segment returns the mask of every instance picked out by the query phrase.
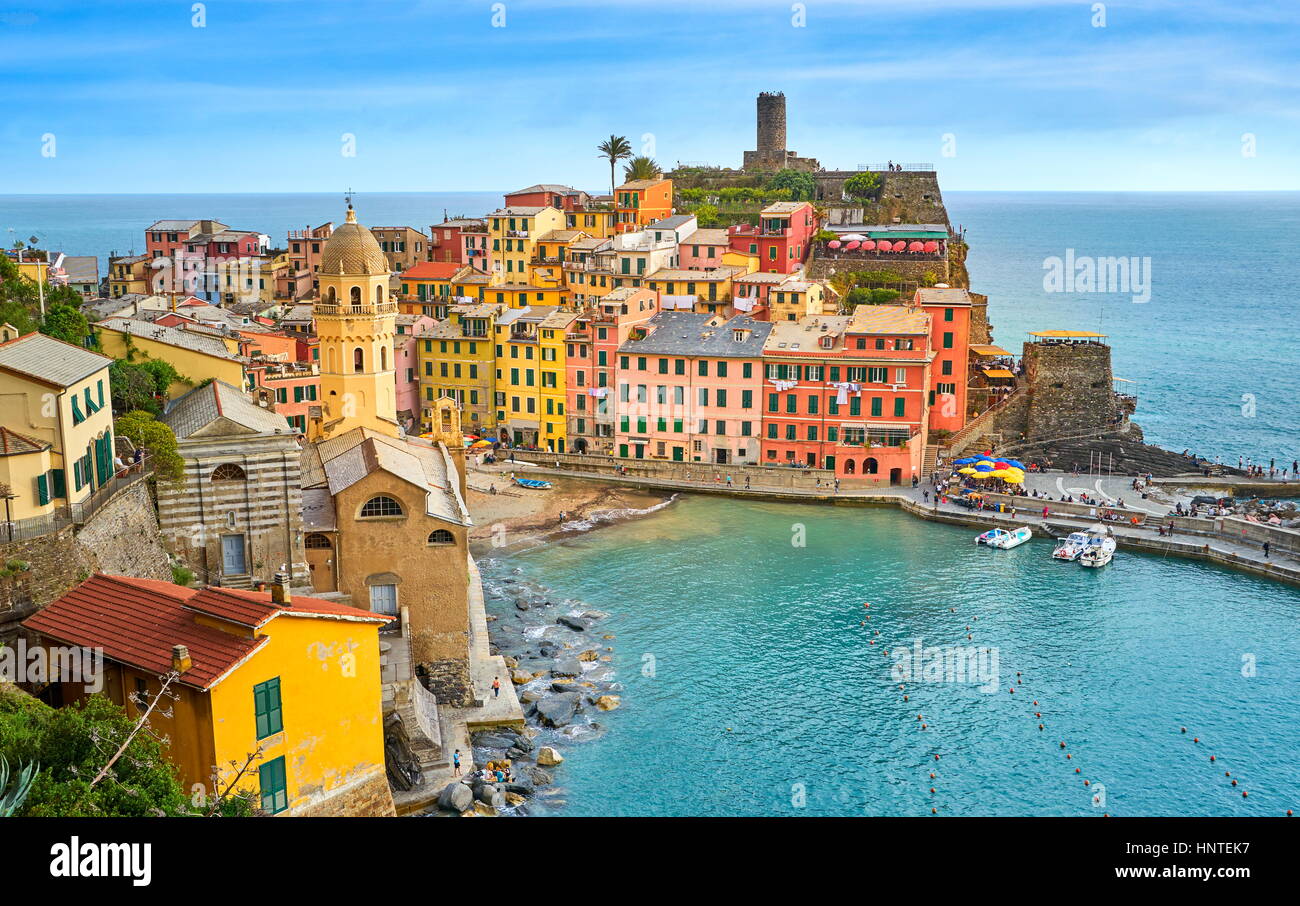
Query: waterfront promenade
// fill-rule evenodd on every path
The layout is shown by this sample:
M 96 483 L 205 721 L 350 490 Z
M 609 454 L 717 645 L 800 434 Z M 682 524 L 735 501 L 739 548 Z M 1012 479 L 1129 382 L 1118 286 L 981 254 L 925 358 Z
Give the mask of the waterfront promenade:
M 1051 510 L 1064 504 L 1041 497 L 1015 498 L 1016 515 L 988 510 L 973 510 L 924 498 L 925 487 L 835 488 L 792 487 L 786 470 L 743 470 L 772 473 L 781 484 L 763 484 L 752 477 L 747 489 L 738 469 L 731 469 L 732 486 L 726 485 L 727 466 L 706 466 L 707 471 L 720 473 L 721 480 L 694 480 L 621 473 L 614 468 L 621 463 L 610 459 L 610 467 L 598 470 L 579 468 L 580 463 L 563 462 L 555 469 L 556 456 L 544 454 L 526 454 L 537 463 L 507 461 L 496 466 L 502 472 L 517 470 L 531 476 L 550 476 L 619 484 L 649 491 L 699 493 L 784 502 L 848 506 L 893 505 L 921 519 L 984 528 L 996 525 L 1028 525 L 1039 535 L 1059 536 L 1097 523 L 1096 515 Z M 1257 540 L 1243 537 L 1234 520 L 1229 528 L 1223 519 L 1171 516 L 1171 506 L 1131 490 L 1133 476 L 1100 478 L 1063 472 L 1049 472 L 1027 475 L 1026 488 L 1055 497 L 1084 491 L 1107 502 L 1122 497 L 1127 507 L 1119 512 L 1142 517 L 1142 524 L 1109 523 L 1121 548 L 1134 548 L 1161 555 L 1183 556 L 1210 561 L 1286 582 L 1300 584 L 1300 531 L 1272 529 L 1289 543 L 1273 544 L 1268 557 Z M 1276 493 L 1291 497 L 1289 486 L 1295 486 L 1294 496 L 1300 496 L 1300 482 L 1270 483 Z M 1174 535 L 1160 535 L 1156 527 L 1174 525 Z M 1213 479 L 1197 480 L 1196 487 L 1214 485 Z M 1044 504 L 1050 511 L 1046 518 L 1041 514 Z M 1250 526 L 1256 532 L 1264 526 Z

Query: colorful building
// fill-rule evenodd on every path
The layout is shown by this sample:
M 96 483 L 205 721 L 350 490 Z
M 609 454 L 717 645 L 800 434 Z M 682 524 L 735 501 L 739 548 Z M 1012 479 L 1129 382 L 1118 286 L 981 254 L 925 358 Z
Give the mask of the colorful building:
M 564 283 L 569 292 L 569 297 L 576 308 L 581 309 L 594 304 L 614 287 L 614 273 L 616 256 L 611 239 L 590 237 L 576 241 L 569 246 L 569 253 L 563 265 Z
M 476 257 L 485 265 L 484 256 L 477 256 L 472 253 L 479 248 L 478 236 L 486 240 L 486 224 L 482 219 L 468 218 L 449 218 L 438 224 L 431 225 L 429 229 L 428 250 L 427 260 L 434 262 L 455 263 L 463 265 L 474 263 Z M 477 269 L 487 271 L 487 266 L 481 266 Z M 486 251 L 487 245 L 485 240 L 482 247 Z
M 723 229 L 704 228 L 695 230 L 679 245 L 679 267 L 686 269 L 707 269 L 719 266 L 723 263 L 724 254 L 731 248 L 727 230 Z
M 932 431 L 957 431 L 963 427 L 969 414 L 968 409 L 968 367 L 972 301 L 968 290 L 963 288 L 934 287 L 917 289 L 912 303 L 929 315 L 931 328 L 930 345 L 933 352 L 928 399 L 930 408 L 928 428 Z
M 428 238 L 421 231 L 409 226 L 396 226 L 392 227 L 372 227 L 371 230 L 386 258 L 391 272 L 399 273 L 428 260 Z
M 154 272 L 151 265 L 151 256 L 147 255 L 113 257 L 109 259 L 109 293 L 115 299 L 129 294 L 148 295 L 154 292 L 152 288 Z
M 466 265 L 444 261 L 431 261 L 416 264 L 402 273 L 400 279 L 399 307 L 403 314 L 422 313 L 441 319 L 447 316 L 447 308 L 458 301 L 452 286 L 452 280 Z
M 919 474 L 925 444 L 928 409 L 926 390 L 929 374 L 929 317 L 919 310 L 894 305 L 860 306 L 849 316 L 819 316 L 774 323 L 764 348 L 763 464 L 794 465 L 831 469 L 841 478 L 899 485 Z
M 314 228 L 308 227 L 300 231 L 289 231 L 287 235 L 288 271 L 285 276 L 285 286 L 281 297 L 295 300 L 310 297 L 318 291 L 319 286 L 317 277 L 323 245 L 332 234 L 334 226 L 331 221 Z
M 566 408 L 568 400 L 567 385 L 566 337 L 571 324 L 578 315 L 574 312 L 557 309 L 551 312 L 538 326 L 540 363 L 539 370 L 539 447 L 551 452 L 565 453 L 568 427 Z
M 661 177 L 656 179 L 631 180 L 615 189 L 615 210 L 619 232 L 629 232 L 671 216 L 673 212 L 673 180 Z
M 584 191 L 566 185 L 550 184 L 537 184 L 504 195 L 505 207 L 551 207 L 567 212 L 581 209 L 590 202 L 590 195 Z
M 555 366 L 542 361 L 540 327 L 543 321 L 557 310 L 554 306 L 540 307 L 508 308 L 499 315 L 494 326 L 496 429 L 501 440 L 517 446 L 544 448 L 546 437 L 543 433 L 541 372 L 544 368 L 555 372 Z
M 503 207 L 487 216 L 492 264 L 491 274 L 495 283 L 531 283 L 532 263 L 536 255 L 536 241 L 551 231 L 565 229 L 565 218 L 562 212 L 550 206 Z
M 416 358 L 421 406 L 421 430 L 431 430 L 436 410 L 433 404 L 438 399 L 448 397 L 455 400 L 462 412 L 462 423 L 469 432 L 479 434 L 492 431 L 496 426 L 495 385 L 494 325 L 505 306 L 474 302 L 453 306 L 447 319 L 426 325 L 416 335 Z
M 409 434 L 418 433 L 421 414 L 421 405 L 418 337 L 437 323 L 433 317 L 421 314 L 400 314 L 396 317 L 393 356 L 395 375 L 395 403 L 398 421 Z
M 111 358 L 39 333 L 30 333 L 0 344 L 0 413 L 0 481 L 8 486 L 14 497 L 7 501 L 6 522 L 52 517 L 58 509 L 84 503 L 98 489 L 108 483 L 115 473 L 109 369 Z
M 612 455 L 614 451 L 615 425 L 614 395 L 618 348 L 629 339 L 632 330 L 647 323 L 659 311 L 657 294 L 650 290 L 624 287 L 610 291 L 597 301 L 582 309 L 569 324 L 566 334 L 566 390 L 569 448 L 571 452 Z
M 130 318 L 109 318 L 96 324 L 94 329 L 104 353 L 114 358 L 137 360 L 136 356 L 164 361 L 172 365 L 180 377 L 169 388 L 168 399 L 176 399 L 207 378 L 215 379 L 243 388 L 249 387 L 245 371 L 246 360 L 238 353 L 241 337 L 215 334 L 159 325 L 147 321 Z
M 104 651 L 104 695 L 133 715 L 142 715 L 160 689 L 160 677 L 175 675 L 167 690 L 173 697 L 148 716 L 155 733 L 168 741 L 165 750 L 186 788 L 202 789 L 210 796 L 232 784 L 253 794 L 263 813 L 303 816 L 395 815 L 385 771 L 378 629 L 388 618 L 332 601 L 289 594 L 287 578 L 270 593 L 211 587 L 198 590 L 160 581 L 101 574 L 95 574 L 22 624 L 46 645 L 80 646 Z M 54 695 L 62 705 L 86 698 L 84 683 L 55 683 Z
M 673 299 L 672 307 L 691 310 L 708 315 L 719 314 L 728 317 L 735 313 L 733 302 L 733 281 L 748 272 L 743 268 L 734 266 L 719 266 L 708 270 L 689 270 L 678 268 L 663 268 L 649 275 L 649 288 L 658 291 L 664 298 L 663 308 L 670 309 L 669 296 Z
M 757 464 L 760 460 L 762 350 L 773 325 L 744 316 L 730 318 L 684 311 L 662 311 L 642 326 L 634 327 L 618 349 L 615 443 L 618 456 L 727 464 Z
M 813 236 L 817 231 L 817 218 L 810 201 L 792 202 L 776 202 L 762 209 L 757 226 L 746 224 L 729 227 L 728 232 L 731 249 L 758 256 L 760 269 L 769 272 L 790 273 L 801 268 L 808 257 Z

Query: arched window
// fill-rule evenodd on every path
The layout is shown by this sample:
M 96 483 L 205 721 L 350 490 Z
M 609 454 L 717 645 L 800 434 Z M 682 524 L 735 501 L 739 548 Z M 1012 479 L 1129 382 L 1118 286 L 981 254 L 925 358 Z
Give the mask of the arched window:
M 362 301 L 361 287 L 353 285 L 350 290 L 350 296 L 351 304 L 356 305 L 360 305 Z
M 856 469 L 855 460 L 851 459 L 846 459 L 844 466 L 845 474 L 850 475 L 854 474 Z
M 872 457 L 870 457 L 865 460 L 864 467 L 864 474 L 878 474 L 878 463 L 876 459 Z
M 354 372 L 364 372 L 364 350 L 360 347 L 356 347 L 354 350 Z
M 381 495 L 372 498 L 363 505 L 358 518 L 404 516 L 400 502 L 388 496 Z
M 246 474 L 240 466 L 232 463 L 225 463 L 216 467 L 211 476 L 211 481 L 215 482 L 226 481 L 244 481 L 246 478 Z
M 384 287 L 381 285 L 375 285 L 374 300 L 376 305 L 381 305 L 384 301 Z
M 331 285 L 327 290 L 325 297 L 326 304 L 336 304 L 336 289 Z
M 327 535 L 319 533 L 310 533 L 305 538 L 305 549 L 332 549 L 331 541 Z
M 380 352 L 381 364 L 380 370 L 384 371 L 388 370 L 388 364 L 387 347 L 381 346 Z
M 450 545 L 455 544 L 455 539 L 453 535 L 450 531 L 443 529 L 437 529 L 430 533 L 427 542 L 430 545 Z

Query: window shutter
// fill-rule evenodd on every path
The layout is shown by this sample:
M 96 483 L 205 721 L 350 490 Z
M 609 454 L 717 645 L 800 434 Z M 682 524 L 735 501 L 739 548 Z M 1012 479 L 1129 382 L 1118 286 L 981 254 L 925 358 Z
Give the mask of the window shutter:
M 38 503 L 43 506 L 50 503 L 48 475 L 42 472 L 37 478 Z

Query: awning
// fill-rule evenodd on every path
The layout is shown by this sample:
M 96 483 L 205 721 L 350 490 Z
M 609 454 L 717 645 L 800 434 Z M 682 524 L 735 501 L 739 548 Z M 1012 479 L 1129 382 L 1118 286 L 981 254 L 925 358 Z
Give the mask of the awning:
M 999 346 L 990 344 L 973 344 L 968 347 L 971 352 L 981 356 L 997 356 L 1002 355 L 1009 356 L 1013 354 Z
M 1010 371 L 1005 369 L 985 369 L 984 372 L 985 376 L 991 378 L 1014 378 L 1014 374 Z

